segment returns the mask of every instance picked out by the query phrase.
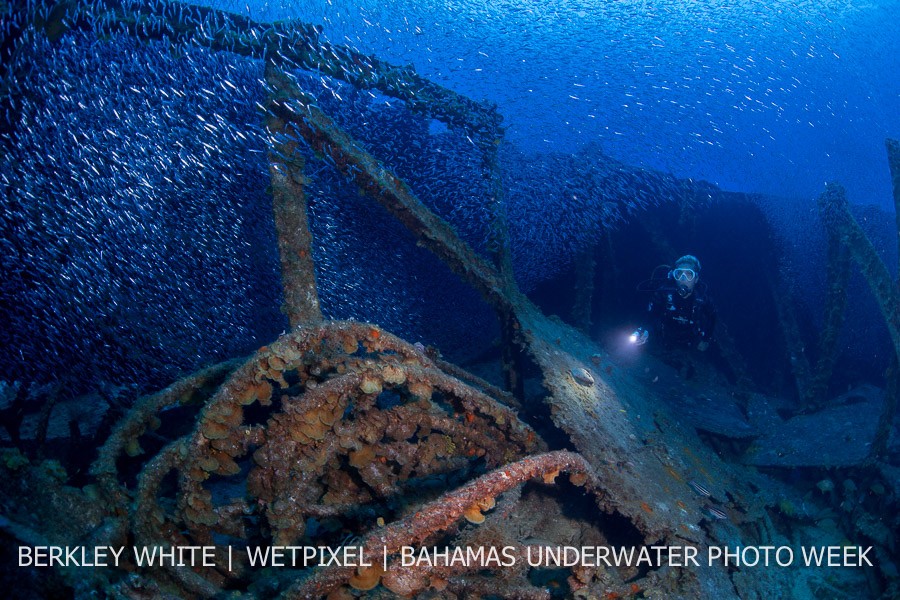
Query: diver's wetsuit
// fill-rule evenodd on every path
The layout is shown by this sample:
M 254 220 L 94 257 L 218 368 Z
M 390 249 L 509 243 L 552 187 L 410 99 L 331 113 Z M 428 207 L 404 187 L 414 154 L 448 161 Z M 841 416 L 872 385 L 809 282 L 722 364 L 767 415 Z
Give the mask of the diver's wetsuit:
M 701 280 L 695 288 L 692 294 L 685 298 L 680 296 L 674 283 L 668 282 L 655 291 L 647 309 L 654 318 L 655 333 L 663 341 L 663 345 L 669 348 L 689 346 L 693 348 L 703 341 L 711 343 L 716 320 L 716 311 L 707 294 L 707 286 Z

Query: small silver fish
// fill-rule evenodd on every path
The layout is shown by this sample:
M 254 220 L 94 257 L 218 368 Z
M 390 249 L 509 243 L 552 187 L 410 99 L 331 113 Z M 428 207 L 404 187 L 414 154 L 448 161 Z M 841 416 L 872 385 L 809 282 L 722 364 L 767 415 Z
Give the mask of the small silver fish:
M 694 492 L 703 497 L 707 498 L 711 497 L 711 492 L 705 487 L 701 484 L 695 480 L 690 480 L 688 484 Z
M 704 505 L 703 510 L 704 512 L 713 518 L 719 520 L 727 520 L 728 518 L 727 514 L 722 510 L 716 507 L 709 505 Z

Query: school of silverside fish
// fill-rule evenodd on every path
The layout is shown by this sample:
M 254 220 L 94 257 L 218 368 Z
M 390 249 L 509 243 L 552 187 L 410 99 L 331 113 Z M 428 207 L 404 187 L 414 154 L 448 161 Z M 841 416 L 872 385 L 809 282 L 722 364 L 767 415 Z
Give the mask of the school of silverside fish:
M 158 384 L 205 361 L 246 352 L 285 328 L 278 314 L 278 264 L 269 214 L 267 144 L 261 109 L 266 97 L 262 61 L 166 41 L 141 42 L 128 33 L 69 32 L 53 42 L 29 25 L 7 73 L 9 96 L 4 119 L 15 126 L 2 165 L 4 265 L 3 301 L 9 308 L 8 344 L 18 351 L 2 358 L 5 371 L 29 382 L 52 364 L 68 363 L 76 380 L 104 380 L 109 363 L 128 383 Z M 411 238 L 372 202 L 364 202 L 326 160 L 307 160 L 307 189 L 320 291 L 327 317 L 374 320 L 410 339 L 423 339 L 449 351 L 466 346 L 472 331 L 494 331 L 489 314 L 475 296 L 429 254 L 393 240 Z M 678 194 L 674 181 L 620 166 L 604 166 L 597 148 L 572 157 L 528 159 L 504 144 L 501 155 L 514 270 L 525 289 L 563 269 L 573 252 L 592 243 L 598 227 L 614 227 L 631 213 Z M 399 100 L 315 72 L 298 71 L 298 79 L 337 123 L 383 161 L 474 248 L 487 251 L 492 220 L 484 165 L 467 134 L 414 114 Z M 9 30 L 36 18 L 47 20 L 51 5 L 33 1 L 3 24 Z M 469 309 L 457 323 L 430 324 L 456 301 L 460 297 Z M 172 3 L 189 23 L 194 7 Z M 149 3 L 164 15 L 171 3 Z M 37 93 L 12 93 L 24 83 Z M 427 306 L 410 298 L 433 297 Z M 43 330 L 40 336 L 26 334 L 35 326 Z

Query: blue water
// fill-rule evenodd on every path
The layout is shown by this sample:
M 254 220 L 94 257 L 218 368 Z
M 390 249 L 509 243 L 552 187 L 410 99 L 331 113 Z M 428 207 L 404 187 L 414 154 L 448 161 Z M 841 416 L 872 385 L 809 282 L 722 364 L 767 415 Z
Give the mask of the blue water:
M 820 193 L 826 180 L 842 181 L 852 202 L 890 206 L 890 187 L 883 147 L 883 138 L 900 135 L 900 29 L 891 26 L 900 8 L 897 1 L 850 2 L 746 1 L 559 2 L 391 1 L 363 0 L 248 4 L 242 0 L 215 4 L 262 20 L 296 18 L 323 25 L 326 37 L 400 64 L 411 64 L 424 76 L 471 97 L 497 103 L 508 127 L 508 138 L 529 152 L 572 152 L 589 142 L 599 142 L 606 153 L 624 162 L 711 181 L 727 189 L 808 199 Z

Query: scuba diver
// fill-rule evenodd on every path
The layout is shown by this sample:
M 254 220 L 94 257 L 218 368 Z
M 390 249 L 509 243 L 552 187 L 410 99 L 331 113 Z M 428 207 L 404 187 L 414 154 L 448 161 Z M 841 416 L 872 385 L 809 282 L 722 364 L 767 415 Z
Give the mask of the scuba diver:
M 685 255 L 678 259 L 673 268 L 662 264 L 654 270 L 650 279 L 639 284 L 638 291 L 649 291 L 653 293 L 647 309 L 654 319 L 652 330 L 654 337 L 659 336 L 665 349 L 670 349 L 690 347 L 702 352 L 707 350 L 713 339 L 713 333 L 716 321 L 716 310 L 708 296 L 706 283 L 700 280 L 700 262 L 694 255 Z M 631 342 L 637 345 L 643 345 L 649 340 L 651 329 L 638 328 L 631 336 Z M 665 278 L 657 277 L 658 272 L 663 268 L 667 271 Z

